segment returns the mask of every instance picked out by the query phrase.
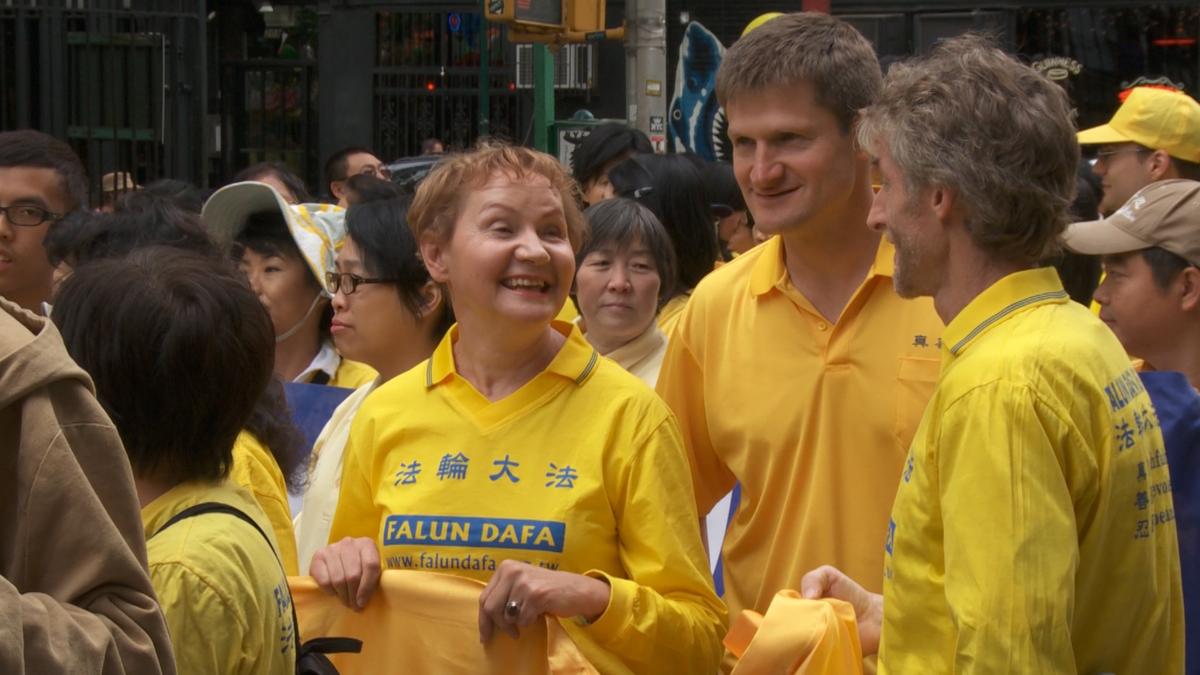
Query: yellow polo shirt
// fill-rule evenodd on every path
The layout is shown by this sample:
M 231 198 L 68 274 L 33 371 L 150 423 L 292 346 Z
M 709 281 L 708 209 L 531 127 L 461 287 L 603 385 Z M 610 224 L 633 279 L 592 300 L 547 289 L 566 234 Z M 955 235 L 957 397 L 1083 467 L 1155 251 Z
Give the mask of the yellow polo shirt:
M 244 430 L 236 438 L 233 450 L 233 460 L 229 475 L 231 481 L 251 493 L 269 520 L 285 570 L 288 575 L 298 574 L 297 546 L 285 480 L 278 464 L 267 448 L 250 431 Z
M 211 513 L 189 517 L 159 532 L 171 517 L 187 508 L 207 501 L 230 505 L 248 514 L 273 541 L 273 535 L 265 516 L 250 494 L 229 481 L 217 483 L 184 483 L 163 494 L 142 509 L 150 576 L 167 622 L 179 675 L 291 675 L 295 668 L 294 626 L 286 578 L 270 542 L 250 525 L 229 514 Z
M 550 569 L 605 577 L 612 589 L 609 607 L 599 619 L 586 627 L 568 617 L 560 623 L 601 673 L 712 673 L 719 664 L 726 614 L 712 587 L 691 494 L 692 488 L 678 428 L 668 408 L 642 382 L 596 352 L 573 325 L 556 321 L 552 327 L 568 338 L 548 367 L 511 395 L 492 403 L 456 372 L 452 347 L 459 329 L 452 328 L 428 361 L 384 384 L 367 398 L 353 420 L 345 454 L 341 494 L 329 538 L 370 537 L 378 541 L 385 568 L 445 572 L 487 581 L 500 562 L 509 558 Z
M 333 377 L 327 385 L 352 389 L 356 389 L 375 380 L 379 375 L 373 368 L 362 363 L 342 358 Z
M 906 460 L 885 545 L 884 620 L 878 672 L 1137 673 L 1181 673 L 1183 665 L 1183 607 L 1171 487 L 1161 436 L 1151 401 L 1114 335 L 1084 307 L 1070 301 L 1052 267 L 1009 274 L 971 301 L 944 329 L 943 373 Z
M 798 587 L 804 573 L 824 563 L 835 564 L 878 593 L 883 559 L 881 547 L 906 450 L 937 377 L 941 324 L 929 300 L 902 300 L 892 289 L 893 248 L 881 241 L 874 264 L 836 323 L 829 323 L 789 281 L 781 238 L 775 237 L 715 270 L 700 283 L 683 312 L 668 347 L 656 388 L 678 416 L 691 461 L 698 511 L 706 514 L 736 483 L 741 483 L 741 503 L 729 526 L 722 549 L 725 598 L 732 614 L 748 608 L 763 614 L 778 590 Z

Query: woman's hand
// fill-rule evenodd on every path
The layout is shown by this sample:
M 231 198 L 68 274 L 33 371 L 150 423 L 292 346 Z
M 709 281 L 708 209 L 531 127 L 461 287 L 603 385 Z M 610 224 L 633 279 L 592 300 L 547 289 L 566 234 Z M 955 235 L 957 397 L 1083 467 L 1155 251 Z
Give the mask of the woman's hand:
M 608 606 L 611 590 L 605 581 L 581 575 L 545 569 L 524 563 L 506 560 L 498 568 L 491 580 L 481 593 L 478 619 L 481 642 L 488 642 L 498 627 L 514 638 L 519 637 L 519 628 L 530 625 L 545 614 L 561 617 L 581 616 L 590 622 L 599 618 Z
M 801 581 L 801 594 L 808 599 L 833 598 L 845 601 L 852 605 L 855 611 L 863 656 L 868 656 L 877 653 L 881 636 L 883 612 L 883 596 L 868 591 L 842 572 L 831 566 L 823 566 L 805 574 Z
M 362 610 L 378 586 L 381 574 L 381 563 L 379 554 L 374 540 L 370 538 L 347 538 L 316 551 L 310 565 L 310 573 L 321 590 L 332 595 L 337 595 L 342 604 L 354 610 Z

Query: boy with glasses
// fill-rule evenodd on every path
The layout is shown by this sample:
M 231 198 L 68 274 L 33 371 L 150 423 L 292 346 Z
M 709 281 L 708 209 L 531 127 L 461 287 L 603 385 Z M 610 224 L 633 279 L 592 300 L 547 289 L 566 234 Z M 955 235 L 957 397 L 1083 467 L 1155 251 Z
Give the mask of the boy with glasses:
M 53 270 L 42 247 L 42 241 L 51 224 L 85 204 L 87 195 L 86 176 L 81 162 L 68 145 L 50 136 L 31 129 L 0 133 L 0 294 L 27 309 L 40 314 L 42 303 L 50 299 Z

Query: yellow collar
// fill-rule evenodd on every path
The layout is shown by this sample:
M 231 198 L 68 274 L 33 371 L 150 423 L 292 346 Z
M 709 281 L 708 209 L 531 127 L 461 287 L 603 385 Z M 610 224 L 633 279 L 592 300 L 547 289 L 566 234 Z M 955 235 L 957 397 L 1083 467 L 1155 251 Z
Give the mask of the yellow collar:
M 993 326 L 998 325 L 1014 314 L 1027 308 L 1049 303 L 1063 303 L 1068 301 L 1068 297 L 1054 268 L 1047 267 L 1022 271 L 1007 275 L 975 297 L 945 328 L 942 338 L 944 346 L 951 356 L 958 356 L 973 340 Z
M 599 354 L 586 340 L 577 326 L 569 322 L 553 320 L 550 327 L 566 337 L 566 341 L 544 372 L 558 374 L 580 385 L 592 374 L 599 359 Z M 431 388 L 443 382 L 451 375 L 457 375 L 453 353 L 453 344 L 457 341 L 459 327 L 455 323 L 443 338 L 427 362 L 426 375 L 426 387 Z
M 785 254 L 782 236 L 775 236 L 761 245 L 763 251 L 753 263 L 749 287 L 752 295 L 761 296 L 774 289 L 782 289 L 791 285 L 785 262 Z M 891 278 L 894 272 L 894 247 L 885 238 L 881 237 L 874 261 L 866 276 L 868 280 L 875 276 Z

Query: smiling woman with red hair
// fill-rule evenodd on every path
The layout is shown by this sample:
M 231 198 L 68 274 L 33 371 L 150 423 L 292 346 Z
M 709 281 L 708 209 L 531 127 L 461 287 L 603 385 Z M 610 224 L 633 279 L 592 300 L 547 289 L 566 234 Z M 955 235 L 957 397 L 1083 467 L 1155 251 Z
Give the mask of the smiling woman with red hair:
M 600 672 L 715 672 L 720 659 L 726 612 L 712 589 L 691 494 L 690 475 L 677 425 L 666 406 L 640 381 L 597 353 L 573 325 L 553 320 L 570 289 L 586 224 L 575 202 L 577 186 L 552 157 L 514 146 L 488 145 L 441 162 L 419 189 L 408 217 L 431 277 L 445 286 L 458 321 L 427 361 L 381 386 L 359 409 L 347 445 L 342 490 L 328 545 L 314 556 L 310 569 L 318 584 L 351 607 L 363 607 L 378 586 L 382 557 L 388 569 L 438 571 L 487 581 L 479 603 L 480 638 L 486 642 L 499 630 L 513 635 L 547 615 L 555 616 Z

